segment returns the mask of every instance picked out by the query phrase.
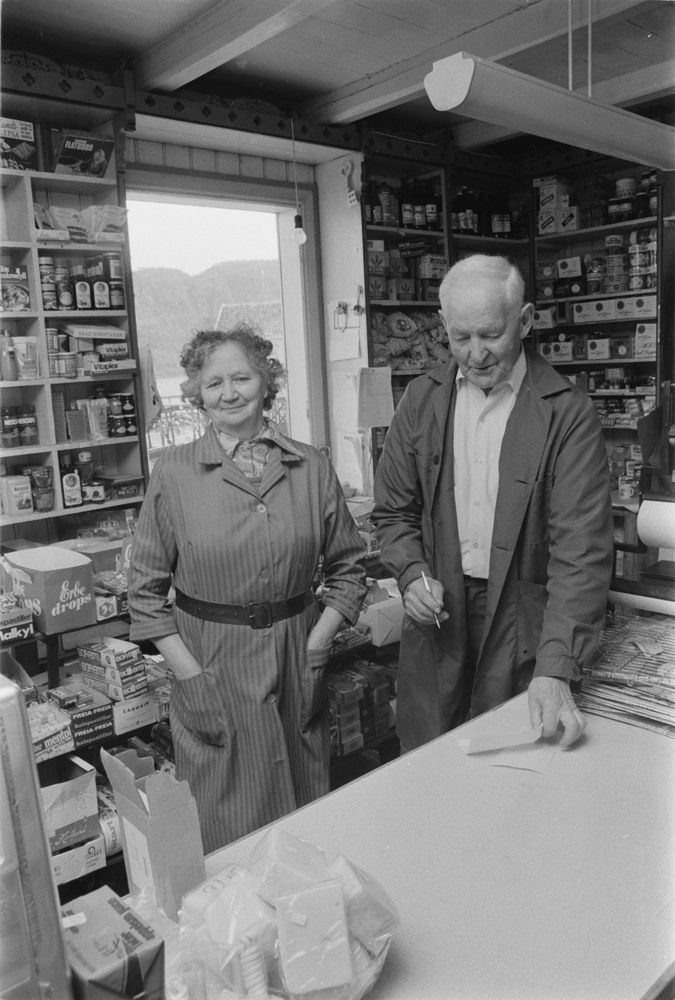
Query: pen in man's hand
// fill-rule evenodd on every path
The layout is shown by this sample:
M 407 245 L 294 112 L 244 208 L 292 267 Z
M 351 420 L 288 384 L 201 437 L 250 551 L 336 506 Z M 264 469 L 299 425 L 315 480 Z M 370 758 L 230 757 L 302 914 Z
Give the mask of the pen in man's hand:
M 423 570 L 422 572 L 422 577 L 425 588 L 429 594 L 432 594 L 428 579 Z M 437 613 L 433 612 L 436 627 L 440 629 L 440 622 Z

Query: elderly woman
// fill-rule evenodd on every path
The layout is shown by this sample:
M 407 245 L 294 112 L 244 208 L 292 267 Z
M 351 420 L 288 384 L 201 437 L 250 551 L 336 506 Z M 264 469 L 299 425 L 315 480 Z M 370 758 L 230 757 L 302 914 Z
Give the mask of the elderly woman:
M 197 802 L 205 852 L 211 851 L 324 794 L 330 786 L 325 666 L 333 636 L 342 623 L 356 620 L 365 591 L 364 549 L 331 464 L 314 448 L 284 436 L 264 415 L 276 396 L 284 368 L 270 356 L 272 345 L 243 323 L 229 331 L 199 331 L 183 351 L 180 362 L 187 376 L 182 395 L 205 412 L 210 423 L 200 440 L 164 451 L 153 469 L 134 540 L 129 579 L 131 639 L 152 641 L 171 668 L 173 679 L 170 714 L 178 779 L 187 778 Z M 320 565 L 325 589 L 320 609 L 311 590 Z M 172 608 L 166 601 L 171 583 L 177 594 Z

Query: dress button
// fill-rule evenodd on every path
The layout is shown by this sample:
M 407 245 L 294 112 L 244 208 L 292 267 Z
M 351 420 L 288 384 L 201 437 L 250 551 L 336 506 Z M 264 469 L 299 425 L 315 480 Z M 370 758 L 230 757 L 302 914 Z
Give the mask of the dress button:
M 276 704 L 277 698 L 275 694 L 269 694 L 266 698 L 266 702 L 271 705 L 272 705 Z
M 432 460 L 434 465 L 438 465 L 440 461 L 440 456 L 436 454 L 437 455 L 434 455 Z
M 257 512 L 261 513 L 265 513 L 266 512 L 266 508 L 265 504 L 259 503 L 261 504 L 257 504 L 256 508 Z

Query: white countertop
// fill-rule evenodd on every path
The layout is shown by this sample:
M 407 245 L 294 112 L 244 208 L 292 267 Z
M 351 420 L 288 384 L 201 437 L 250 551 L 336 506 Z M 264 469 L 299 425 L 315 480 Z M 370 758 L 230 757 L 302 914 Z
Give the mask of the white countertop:
M 540 746 L 532 758 L 541 771 L 490 764 L 497 759 L 514 762 L 507 752 L 466 756 L 457 741 L 475 733 L 511 731 L 530 727 L 525 696 L 520 696 L 498 709 L 369 774 L 279 821 L 285 829 L 330 851 L 341 853 L 379 880 L 398 907 L 401 920 L 380 978 L 368 997 L 377 1000 L 640 1000 L 675 958 L 675 740 L 591 715 L 583 742 L 566 752 Z M 245 864 L 260 831 L 207 858 L 207 874 L 212 875 L 227 862 Z

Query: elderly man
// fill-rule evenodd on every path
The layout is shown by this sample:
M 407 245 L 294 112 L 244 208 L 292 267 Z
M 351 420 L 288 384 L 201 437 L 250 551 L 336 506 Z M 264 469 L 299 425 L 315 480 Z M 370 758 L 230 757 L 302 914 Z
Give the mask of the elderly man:
M 569 690 L 593 650 L 603 619 L 613 558 L 608 462 L 599 422 L 590 399 L 524 344 L 533 320 L 533 304 L 524 302 L 524 282 L 518 270 L 506 258 L 477 255 L 459 261 L 449 270 L 440 288 L 441 316 L 447 330 L 452 360 L 412 381 L 397 408 L 376 473 L 374 521 L 379 535 L 383 564 L 397 577 L 406 610 L 400 649 L 397 724 L 403 750 L 415 747 L 527 689 L 532 725 L 543 724 L 543 735 L 550 738 L 562 729 L 561 746 L 569 746 L 583 733 L 584 721 Z

